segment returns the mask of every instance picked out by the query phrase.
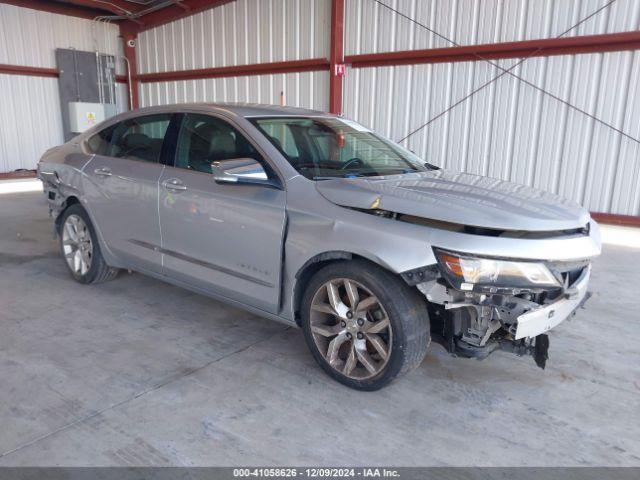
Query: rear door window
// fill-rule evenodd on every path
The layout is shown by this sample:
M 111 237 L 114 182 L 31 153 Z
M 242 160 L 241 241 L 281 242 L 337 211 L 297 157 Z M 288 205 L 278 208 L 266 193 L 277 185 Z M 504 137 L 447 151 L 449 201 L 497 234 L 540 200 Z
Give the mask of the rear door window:
M 154 163 L 158 163 L 160 158 L 164 137 L 171 119 L 171 114 L 158 114 L 139 117 L 124 121 L 116 125 L 106 155 L 114 157 Z

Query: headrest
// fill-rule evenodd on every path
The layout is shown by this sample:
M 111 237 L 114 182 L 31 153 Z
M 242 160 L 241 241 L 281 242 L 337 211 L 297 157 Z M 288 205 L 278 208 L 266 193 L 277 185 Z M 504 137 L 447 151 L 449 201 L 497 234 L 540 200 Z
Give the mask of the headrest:
M 206 151 L 207 155 L 212 159 L 222 159 L 229 158 L 235 155 L 236 145 L 235 139 L 231 132 L 220 129 L 218 126 L 211 124 L 206 124 L 199 127 L 194 133 L 194 137 L 197 149 Z
M 235 139 L 231 133 L 225 132 L 220 132 L 211 139 L 209 150 L 210 154 L 224 158 L 229 158 L 235 155 L 236 145 Z
M 151 140 L 147 135 L 140 133 L 130 133 L 124 137 L 124 144 L 129 148 L 147 148 L 150 146 Z

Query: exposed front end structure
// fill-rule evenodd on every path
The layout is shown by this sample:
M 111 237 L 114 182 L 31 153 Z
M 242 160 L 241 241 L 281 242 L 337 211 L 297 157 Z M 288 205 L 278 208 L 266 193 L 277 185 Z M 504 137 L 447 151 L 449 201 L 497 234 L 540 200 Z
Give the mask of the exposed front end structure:
M 538 367 L 545 368 L 549 343 L 547 332 L 572 315 L 590 297 L 587 290 L 591 269 L 590 260 L 571 262 L 520 262 L 512 260 L 483 258 L 436 250 L 440 274 L 429 280 L 416 285 L 432 305 L 432 337 L 443 344 L 449 352 L 461 356 L 482 359 L 497 349 L 506 349 L 519 355 L 532 354 Z

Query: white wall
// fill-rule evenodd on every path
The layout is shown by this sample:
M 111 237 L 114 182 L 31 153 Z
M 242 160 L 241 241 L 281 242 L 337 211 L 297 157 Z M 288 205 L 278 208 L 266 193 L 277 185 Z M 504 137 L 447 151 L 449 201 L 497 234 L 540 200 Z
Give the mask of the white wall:
M 331 2 L 326 0 L 238 0 L 141 33 L 139 37 L 137 56 L 139 73 L 147 73 L 219 67 L 328 57 Z M 256 102 L 279 104 L 280 92 L 284 91 L 286 104 L 328 110 L 328 71 L 298 73 L 141 84 L 141 106 L 181 102 L 208 101 Z
M 328 110 L 329 72 L 302 72 L 296 73 L 233 77 L 179 81 L 146 83 L 141 85 L 140 104 L 146 106 L 190 102 L 244 102 L 268 104 L 280 104 L 280 93 L 284 92 L 285 104 L 324 111 Z
M 329 48 L 330 12 L 330 0 L 238 0 L 141 33 L 139 37 L 137 57 L 139 73 L 149 73 L 217 67 L 327 57 Z
M 33 169 L 41 155 L 48 148 L 63 143 L 62 123 L 59 103 L 58 80 L 53 78 L 0 74 L 0 173 L 20 169 Z M 4 4 L 0 4 L 0 63 L 15 65 L 46 68 L 55 68 L 55 48 L 74 48 L 93 52 L 96 48 L 103 53 L 118 55 L 121 49 L 117 25 L 97 26 L 90 20 L 66 16 Z M 118 109 L 126 109 L 126 86 L 118 84 L 117 89 Z M 118 73 L 124 73 L 123 65 L 118 65 Z

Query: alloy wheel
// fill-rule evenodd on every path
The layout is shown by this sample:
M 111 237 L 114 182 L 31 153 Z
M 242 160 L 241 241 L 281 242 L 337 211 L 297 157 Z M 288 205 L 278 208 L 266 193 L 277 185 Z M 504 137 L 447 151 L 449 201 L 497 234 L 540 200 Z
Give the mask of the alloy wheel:
M 69 267 L 76 275 L 81 276 L 86 274 L 91 267 L 93 252 L 93 247 L 90 232 L 84 220 L 78 215 L 72 214 L 67 217 L 64 223 L 62 231 L 62 245 L 64 257 Z
M 315 345 L 328 364 L 336 371 L 350 378 L 361 380 L 373 377 L 382 371 L 390 358 L 392 342 L 392 330 L 389 318 L 384 308 L 376 296 L 359 282 L 345 278 L 331 280 L 323 284 L 316 292 L 311 303 L 310 328 Z

